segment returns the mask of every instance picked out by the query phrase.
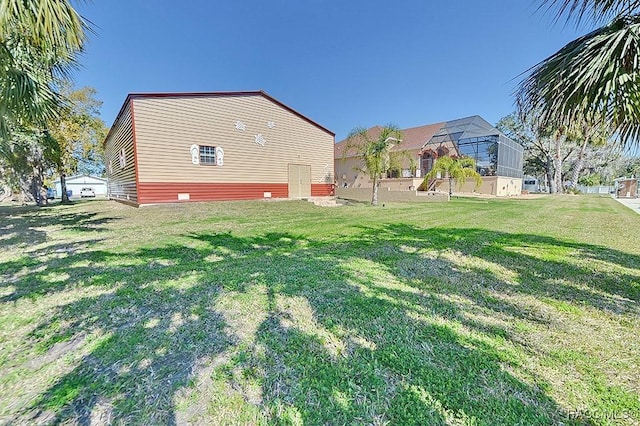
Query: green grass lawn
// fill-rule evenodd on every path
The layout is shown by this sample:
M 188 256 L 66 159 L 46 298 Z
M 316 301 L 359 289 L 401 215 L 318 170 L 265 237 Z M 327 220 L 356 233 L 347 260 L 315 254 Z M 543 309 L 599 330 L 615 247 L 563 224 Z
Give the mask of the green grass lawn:
M 0 423 L 243 424 L 287 424 L 460 425 L 640 424 L 640 217 L 608 197 L 568 196 L 521 200 L 456 199 L 447 204 L 397 204 L 374 208 L 360 204 L 331 209 L 300 201 L 195 203 L 134 209 L 114 202 L 92 201 L 47 208 L 0 207 Z

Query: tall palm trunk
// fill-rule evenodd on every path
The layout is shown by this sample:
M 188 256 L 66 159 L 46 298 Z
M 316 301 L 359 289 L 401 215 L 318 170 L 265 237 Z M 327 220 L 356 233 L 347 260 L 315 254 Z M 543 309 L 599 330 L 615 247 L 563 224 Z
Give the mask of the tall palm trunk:
M 555 138 L 555 145 L 554 168 L 554 175 L 555 189 L 557 193 L 563 193 L 562 170 L 562 166 L 563 160 L 561 152 L 561 148 L 563 143 L 566 139 L 566 135 L 562 134 L 558 134 Z
M 553 178 L 555 189 L 554 193 L 561 193 L 565 191 L 563 191 L 562 176 L 562 157 L 555 157 L 554 160 L 554 180 Z
M 1 181 L 3 182 L 0 182 L 0 202 L 4 201 L 5 200 L 11 199 L 13 195 L 13 190 L 9 183 L 5 181 Z M 0 164 L 0 176 L 6 176 L 7 172 Z
M 372 199 L 372 205 L 377 207 L 378 203 L 378 180 L 379 180 L 377 176 L 374 176 L 373 179 Z
M 551 154 L 547 154 L 547 160 L 546 175 L 548 191 L 552 194 L 557 192 L 556 184 L 553 171 L 554 169 L 554 163 L 553 158 Z

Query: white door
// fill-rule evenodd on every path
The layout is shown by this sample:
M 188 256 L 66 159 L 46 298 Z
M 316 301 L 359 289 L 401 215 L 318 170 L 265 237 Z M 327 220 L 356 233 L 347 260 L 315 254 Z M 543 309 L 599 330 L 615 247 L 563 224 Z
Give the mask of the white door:
M 311 166 L 309 165 L 289 164 L 289 181 L 288 186 L 289 194 L 289 198 L 305 198 L 311 196 Z

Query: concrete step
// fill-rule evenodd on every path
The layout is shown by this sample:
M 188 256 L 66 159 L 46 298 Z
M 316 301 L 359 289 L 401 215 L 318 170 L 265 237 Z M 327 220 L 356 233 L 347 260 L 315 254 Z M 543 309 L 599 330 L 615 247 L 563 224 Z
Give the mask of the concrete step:
M 335 198 L 337 197 L 329 196 L 324 197 L 310 197 L 306 200 L 317 206 L 326 207 L 339 207 L 345 204 L 340 201 Z

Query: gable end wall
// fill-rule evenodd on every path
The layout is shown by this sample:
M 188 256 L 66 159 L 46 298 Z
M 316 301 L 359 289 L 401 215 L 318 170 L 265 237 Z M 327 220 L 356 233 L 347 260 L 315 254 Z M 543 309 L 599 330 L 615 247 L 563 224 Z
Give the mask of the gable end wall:
M 312 195 L 329 195 L 334 180 L 333 135 L 261 95 L 219 97 L 188 97 L 134 98 L 132 102 L 135 112 L 135 134 L 140 196 L 141 203 L 162 202 L 176 202 L 178 193 L 189 193 L 191 201 L 243 199 L 262 198 L 265 192 L 272 192 L 271 197 L 288 197 L 288 164 L 307 164 L 311 166 Z M 224 150 L 224 166 L 192 164 L 190 148 L 193 144 L 220 147 Z M 262 135 L 265 141 L 264 146 L 256 143 L 256 135 Z M 237 121 L 244 125 L 244 130 L 236 128 Z M 269 128 L 268 122 L 275 124 Z
M 123 110 L 118 120 L 114 125 L 105 143 L 105 162 L 108 180 L 107 194 L 109 198 L 138 205 L 138 191 L 136 179 L 136 172 L 134 138 L 134 133 L 130 105 L 127 105 Z M 120 151 L 124 149 L 125 167 L 121 167 L 120 158 Z

